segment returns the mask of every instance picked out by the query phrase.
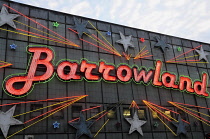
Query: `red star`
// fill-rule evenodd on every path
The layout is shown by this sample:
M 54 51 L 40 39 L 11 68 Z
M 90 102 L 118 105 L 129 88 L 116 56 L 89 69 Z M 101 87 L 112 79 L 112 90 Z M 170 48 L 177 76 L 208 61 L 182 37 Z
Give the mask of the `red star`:
M 142 42 L 144 42 L 146 40 L 143 38 L 138 39 Z

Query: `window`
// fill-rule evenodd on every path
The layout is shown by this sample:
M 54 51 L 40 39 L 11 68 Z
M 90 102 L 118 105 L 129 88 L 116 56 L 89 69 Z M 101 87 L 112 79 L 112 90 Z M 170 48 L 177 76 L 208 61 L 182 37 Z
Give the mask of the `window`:
M 108 108 L 107 107 L 108 111 L 107 117 L 110 119 L 115 119 L 116 117 L 116 108 L 110 109 L 112 108 Z
M 72 106 L 72 119 L 78 118 L 80 115 L 81 109 L 82 111 L 82 106 Z
M 25 139 L 34 139 L 34 135 L 25 135 Z
M 42 114 L 43 114 L 43 109 L 39 110 L 37 109 L 43 108 L 43 104 L 31 104 L 31 111 L 36 110 L 38 111 L 31 112 L 30 115 L 31 118 L 34 118 Z M 39 117 L 39 118 L 43 118 L 41 117 L 43 116 Z
M 96 116 L 95 116 L 97 114 L 98 114 L 100 110 L 99 106 L 98 108 L 91 109 L 90 112 L 90 117 L 92 117 L 94 116 L 96 117 L 93 118 L 98 118 L 99 116 L 100 115 Z M 94 106 L 90 106 L 90 108 L 96 107 Z
M 131 114 L 130 109 L 126 108 L 124 108 L 123 111 L 123 115 L 126 119 L 126 117 L 131 117 Z
M 52 115 L 52 119 L 64 119 L 64 110 L 63 109 L 59 111 Z M 52 106 L 52 110 L 55 109 L 61 106 L 62 105 L 54 105 L 56 106 Z M 57 109 L 57 110 L 58 110 L 59 109 Z
M 165 111 L 165 114 L 170 117 L 171 117 L 171 112 L 169 111 Z
M 141 109 L 139 110 L 138 111 L 138 115 L 139 119 L 146 119 L 145 114 L 145 110 Z
M 152 110 L 152 115 L 153 119 L 157 119 L 158 117 L 157 112 L 153 111 Z

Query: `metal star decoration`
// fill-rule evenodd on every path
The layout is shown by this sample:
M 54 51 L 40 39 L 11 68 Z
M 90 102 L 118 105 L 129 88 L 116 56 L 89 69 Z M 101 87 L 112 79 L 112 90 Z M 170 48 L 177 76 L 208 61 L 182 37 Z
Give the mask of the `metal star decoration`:
M 119 31 L 121 39 L 116 41 L 118 43 L 123 44 L 124 48 L 125 53 L 130 45 L 131 48 L 132 47 L 133 47 L 135 46 L 131 43 L 132 35 L 128 36 L 125 36 L 120 32 Z
M 13 43 L 11 46 L 10 44 L 10 48 L 11 50 L 15 50 L 17 46 L 17 45 Z
M 59 128 L 60 122 L 59 124 L 56 120 L 53 124 L 54 128 Z
M 81 40 L 81 38 L 83 34 L 83 33 L 87 33 L 90 34 L 90 33 L 87 29 L 86 27 L 88 22 L 86 21 L 82 22 L 78 22 L 80 21 L 74 17 L 74 19 L 75 25 L 71 28 L 77 31 L 78 32 L 78 36 Z
M 186 126 L 187 128 L 188 124 L 182 121 L 181 117 L 179 114 L 178 121 L 178 122 L 173 121 L 172 124 L 177 127 L 177 132 L 176 133 L 178 137 L 181 133 L 182 133 L 186 135 L 187 133 Z
M 182 50 L 181 47 L 178 47 L 177 50 L 178 51 L 180 52 Z
M 156 122 L 152 125 L 156 128 L 159 126 L 158 122 Z
M 53 22 L 53 26 L 57 28 L 60 24 L 57 22 Z
M 145 42 L 145 39 L 143 38 L 138 39 L 142 42 Z
M 199 55 L 199 60 L 204 59 L 207 63 L 208 61 L 208 60 L 206 56 L 210 54 L 206 52 L 205 52 L 202 47 L 201 45 L 200 50 L 195 49 L 195 50 Z
M 154 45 L 154 47 L 158 47 L 161 48 L 162 52 L 164 53 L 164 52 L 166 48 L 169 49 L 170 47 L 167 43 L 162 40 L 161 40 L 157 37 L 155 37 L 158 42 Z
M 111 36 L 111 32 L 109 31 L 107 31 L 106 34 L 107 36 Z
M 13 106 L 13 107 L 6 112 L 5 113 L 1 111 L 0 112 L 0 127 L 3 134 L 6 139 L 8 132 L 8 131 L 11 125 L 17 125 L 24 124 L 24 123 L 14 118 L 13 117 L 14 112 L 16 107 L 16 105 Z
M 91 138 L 93 138 L 93 137 L 91 133 L 90 128 L 93 124 L 95 122 L 91 121 L 86 121 L 86 119 L 85 119 L 83 114 L 82 113 L 81 111 L 80 115 L 79 119 L 80 118 L 78 122 L 75 122 L 69 123 L 70 125 L 77 129 L 76 135 L 76 139 L 77 139 L 84 134 Z
M 9 14 L 5 6 L 2 6 L 1 12 L 0 15 L 0 26 L 5 25 L 3 24 L 8 24 L 9 25 L 13 28 L 16 29 L 16 25 L 14 24 L 13 20 L 19 16 L 21 15 L 15 14 Z
M 133 118 L 125 118 L 131 125 L 129 132 L 129 134 L 130 134 L 136 130 L 140 133 L 138 134 L 141 134 L 143 137 L 143 132 L 141 128 L 141 126 L 145 124 L 147 121 L 139 120 L 137 113 L 138 112 L 135 112 Z

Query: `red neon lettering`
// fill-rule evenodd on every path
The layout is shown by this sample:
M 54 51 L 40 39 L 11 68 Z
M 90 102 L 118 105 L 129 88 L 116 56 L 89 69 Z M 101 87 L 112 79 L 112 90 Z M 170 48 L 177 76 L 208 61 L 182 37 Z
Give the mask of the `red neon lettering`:
M 57 72 L 58 76 L 62 79 L 65 80 L 69 80 L 74 79 L 77 80 L 82 78 L 78 75 L 76 75 L 77 67 L 78 67 L 78 63 L 72 63 L 68 61 L 64 61 L 62 62 L 58 65 Z M 70 67 L 70 72 L 67 74 L 64 73 L 64 68 L 66 67 Z
M 176 85 L 176 75 L 166 72 L 161 75 L 162 62 L 157 60 L 155 70 L 151 70 L 147 72 L 146 68 L 139 71 L 135 66 L 132 70 L 128 65 L 122 65 L 118 67 L 116 71 L 116 75 L 110 75 L 110 72 L 116 68 L 112 65 L 108 65 L 104 62 L 100 62 L 99 68 L 96 64 L 87 63 L 87 61 L 83 60 L 80 65 L 80 68 L 78 69 L 79 65 L 78 63 L 73 63 L 69 61 L 64 61 L 59 64 L 57 70 L 58 77 L 64 80 L 70 80 L 72 79 L 77 80 L 81 79 L 81 75 L 77 75 L 77 69 L 84 73 L 85 78 L 89 80 L 99 80 L 102 75 L 103 79 L 109 81 L 115 81 L 118 79 L 121 81 L 126 82 L 133 78 L 137 82 L 143 81 L 144 83 L 148 83 L 153 77 L 153 84 L 157 86 L 164 86 L 168 88 L 178 88 L 179 90 L 186 91 L 199 95 L 207 97 L 209 94 L 207 90 L 207 85 L 208 77 L 207 73 L 202 73 L 202 81 L 195 81 L 192 87 L 192 80 L 188 77 L 180 76 L 179 81 Z M 53 75 L 54 68 L 51 62 L 53 58 L 53 52 L 49 48 L 39 47 L 32 47 L 28 49 L 29 52 L 34 53 L 30 66 L 28 70 L 28 74 L 24 76 L 16 76 L 10 77 L 4 82 L 5 88 L 4 90 L 13 95 L 24 95 L 30 91 L 34 84 L 34 82 L 39 82 L 47 80 Z M 46 68 L 46 72 L 42 75 L 35 75 L 38 65 L 44 65 Z M 24 83 L 23 87 L 19 89 L 15 88 L 15 83 Z M 71 70 L 66 74 L 64 70 L 67 66 Z M 40 58 L 42 53 L 47 54 L 45 59 Z M 93 70 L 97 71 L 96 76 L 92 74 Z
M 129 81 L 132 76 L 132 72 L 130 68 L 129 67 L 125 65 L 122 65 L 118 67 L 117 71 L 117 75 L 118 79 L 124 82 L 125 82 Z M 126 75 L 123 75 L 123 71 L 126 71 Z
M 111 70 L 114 70 L 116 68 L 114 66 L 110 65 L 105 65 L 105 63 L 104 62 L 100 62 L 99 71 L 101 73 L 103 73 L 103 77 L 105 80 L 112 81 L 116 81 L 116 77 L 112 76 L 109 74 Z
M 150 79 L 151 79 L 154 72 L 155 71 L 151 70 L 146 74 L 146 71 L 145 70 L 141 70 L 138 75 L 137 71 L 138 72 L 137 68 L 133 68 L 134 75 L 134 79 L 136 82 L 140 82 L 142 80 L 145 82 L 143 83 L 148 83 Z
M 208 77 L 206 73 L 203 73 L 202 78 L 202 82 L 199 81 L 195 81 L 194 84 L 194 89 L 196 93 L 196 94 L 205 96 L 209 96 L 209 95 L 206 91 L 207 79 Z
M 156 67 L 154 77 L 153 84 L 158 86 L 162 86 L 162 82 L 159 81 L 161 69 L 162 67 L 162 62 L 161 61 L 157 61 L 156 63 Z
M 189 92 L 194 92 L 194 90 L 195 89 L 191 88 L 192 82 L 190 78 L 181 76 L 180 79 L 179 89 L 182 90 L 184 90 L 185 88 L 185 84 L 186 82 L 186 90 Z
M 170 88 L 170 87 L 174 88 L 178 88 L 178 85 L 175 85 L 176 77 L 177 76 L 169 73 L 165 73 L 163 74 L 162 75 L 162 82 L 164 85 L 165 86 Z
M 95 75 L 91 75 L 93 74 L 91 73 L 93 69 L 94 69 L 98 66 L 95 64 L 91 64 L 87 63 L 84 59 L 81 64 L 80 72 L 81 70 L 81 72 L 85 72 L 85 75 L 86 79 L 91 80 L 99 80 L 99 76 Z
M 9 78 L 6 82 L 6 89 L 8 92 L 9 93 L 13 95 L 23 95 L 27 93 L 32 88 L 33 82 L 38 81 L 44 81 L 48 79 L 53 75 L 54 69 L 52 63 L 50 62 L 53 58 L 53 53 L 50 49 L 46 48 L 34 48 L 32 47 L 28 49 L 29 52 L 33 52 L 34 54 L 30 67 L 28 71 L 28 75 L 26 76 L 21 76 L 13 77 Z M 47 70 L 46 71 L 43 75 L 37 76 L 35 76 L 36 68 L 37 70 L 37 65 L 39 65 L 40 64 L 45 65 Z M 18 82 L 24 82 L 24 86 L 20 89 L 15 89 L 13 85 Z M 46 53 L 47 55 L 48 56 L 44 59 L 40 59 L 41 53 Z

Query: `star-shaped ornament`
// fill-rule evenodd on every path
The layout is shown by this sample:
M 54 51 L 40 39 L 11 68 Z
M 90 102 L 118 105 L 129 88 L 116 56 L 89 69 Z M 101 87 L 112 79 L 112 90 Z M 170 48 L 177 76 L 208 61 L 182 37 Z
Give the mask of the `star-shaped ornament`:
M 210 54 L 206 52 L 205 52 L 202 47 L 201 45 L 200 50 L 196 49 L 195 50 L 199 55 L 199 60 L 204 59 L 207 63 L 208 61 L 208 60 L 206 56 Z
M 0 127 L 3 134 L 6 139 L 8 132 L 11 125 L 19 125 L 24 124 L 24 123 L 14 118 L 13 117 L 14 112 L 16 107 L 16 105 L 13 106 L 13 107 L 6 112 L 0 111 Z
M 60 122 L 59 124 L 56 120 L 53 124 L 54 128 L 59 128 Z
M 14 24 L 13 20 L 19 16 L 21 15 L 15 14 L 9 14 L 5 6 L 2 6 L 1 12 L 0 15 L 0 26 L 4 26 L 2 25 L 6 24 L 10 25 L 12 28 L 16 29 L 16 25 Z
M 162 52 L 164 53 L 166 49 L 169 49 L 170 47 L 167 43 L 157 37 L 155 37 L 158 42 L 153 46 L 156 47 L 161 48 Z
M 143 38 L 138 39 L 143 43 L 144 41 L 145 43 L 145 39 Z
M 82 22 L 78 22 L 80 21 L 74 17 L 74 19 L 75 25 L 71 28 L 77 31 L 78 32 L 78 36 L 81 40 L 83 33 L 87 33 L 90 34 L 90 33 L 87 29 L 86 27 L 88 22 L 86 21 Z
M 107 31 L 106 34 L 107 36 L 111 36 L 111 32 L 109 31 Z
M 180 46 L 179 48 L 178 46 L 177 51 L 181 52 L 181 50 L 182 50 Z
M 129 46 L 134 48 L 134 45 L 131 43 L 132 35 L 128 36 L 125 36 L 120 32 L 119 31 L 121 39 L 116 41 L 118 43 L 122 44 L 124 47 L 124 51 L 126 52 Z
M 53 26 L 57 28 L 60 24 L 57 22 L 53 22 Z
M 187 133 L 186 126 L 187 128 L 188 124 L 182 121 L 181 117 L 179 114 L 178 121 L 178 122 L 173 121 L 172 124 L 177 127 L 177 132 L 176 133 L 178 137 L 181 133 L 182 133 L 186 135 Z
M 73 122 L 69 123 L 70 125 L 77 129 L 76 135 L 76 139 L 77 139 L 84 134 L 91 138 L 93 138 L 92 134 L 91 133 L 90 128 L 93 124 L 95 122 L 91 121 L 86 121 L 86 119 L 85 119 L 83 114 L 82 113 L 81 111 L 80 115 L 79 119 L 80 118 L 78 122 Z
M 11 46 L 10 44 L 10 48 L 11 50 L 15 50 L 17 46 L 17 45 L 13 43 Z
M 140 133 L 138 134 L 141 134 L 143 137 L 143 132 L 141 128 L 141 126 L 145 124 L 147 121 L 141 120 L 139 120 L 137 113 L 138 112 L 135 112 L 133 118 L 125 118 L 131 125 L 129 132 L 129 134 L 130 134 L 136 130 Z
M 158 122 L 156 122 L 152 125 L 156 128 L 159 126 Z

